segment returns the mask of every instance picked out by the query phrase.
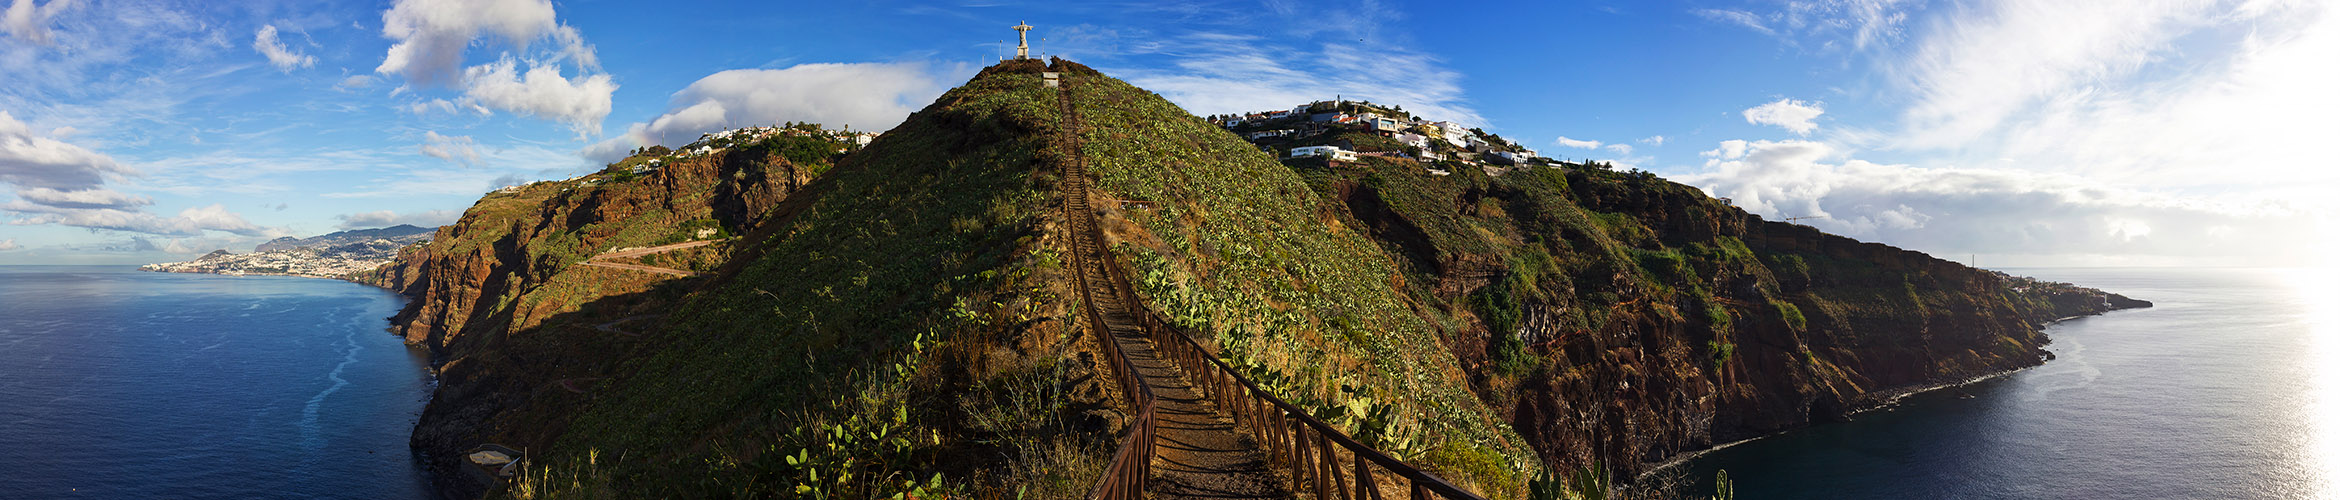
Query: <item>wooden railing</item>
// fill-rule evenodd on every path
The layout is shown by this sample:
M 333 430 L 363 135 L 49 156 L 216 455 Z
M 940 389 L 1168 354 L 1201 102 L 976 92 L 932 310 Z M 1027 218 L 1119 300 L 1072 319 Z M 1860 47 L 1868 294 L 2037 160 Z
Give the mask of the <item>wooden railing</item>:
M 1087 320 L 1136 415 L 1114 458 L 1088 497 L 1096 500 L 1144 499 L 1155 449 L 1155 397 L 1144 376 L 1132 367 L 1106 323 L 1095 292 L 1100 284 L 1131 316 L 1160 353 L 1172 360 L 1189 379 L 1268 454 L 1270 463 L 1288 472 L 1292 492 L 1313 491 L 1315 500 L 1385 500 L 1385 486 L 1401 487 L 1398 493 L 1414 500 L 1434 499 L 1480 500 L 1484 498 L 1365 445 L 1256 385 L 1211 353 L 1188 334 L 1147 307 L 1107 252 L 1102 232 L 1087 202 L 1087 176 L 1075 133 L 1079 120 L 1071 104 L 1069 80 L 1059 91 L 1066 122 L 1059 131 L 1074 157 L 1065 163 L 1066 214 L 1075 248 L 1072 258 Z M 1089 273 L 1096 270 L 1104 283 L 1093 283 Z
M 1114 335 L 1103 320 L 1103 314 L 1092 294 L 1083 294 L 1084 315 L 1088 317 L 1091 330 L 1104 351 L 1125 396 L 1134 409 L 1134 417 L 1117 453 L 1089 497 L 1096 499 L 1139 499 L 1144 497 L 1155 447 L 1156 413 L 1156 399 L 1144 376 L 1136 371 L 1122 352 Z M 1075 272 L 1083 291 L 1091 290 L 1084 272 Z M 1080 252 L 1075 252 L 1075 265 L 1088 265 Z
M 1174 360 L 1198 388 L 1270 454 L 1271 462 L 1290 473 L 1292 491 L 1314 493 L 1317 500 L 1382 500 L 1392 495 L 1384 487 L 1398 487 L 1403 496 L 1418 500 L 1434 499 L 1483 500 L 1480 496 L 1361 443 L 1331 425 L 1309 415 L 1307 411 L 1269 393 L 1211 353 L 1184 330 L 1142 305 L 1129 281 L 1108 262 L 1107 283 L 1129 308 L 1158 350 Z
M 1065 201 L 1063 205 L 1073 251 L 1071 257 L 1073 273 L 1089 329 L 1108 358 L 1108 363 L 1134 416 L 1114 458 L 1088 497 L 1098 499 L 1142 499 L 1145 494 L 1155 448 L 1156 400 L 1150 384 L 1130 363 L 1105 319 L 1096 290 L 1119 294 L 1110 287 L 1092 283 L 1092 272 L 1104 279 L 1111 274 L 1109 262 L 1094 260 L 1104 252 L 1103 235 L 1088 204 L 1086 163 L 1080 158 L 1077 133 L 1078 117 L 1074 112 L 1069 88 L 1060 88 L 1058 95 L 1064 115 L 1058 129 L 1058 144 L 1072 153 L 1063 160 Z

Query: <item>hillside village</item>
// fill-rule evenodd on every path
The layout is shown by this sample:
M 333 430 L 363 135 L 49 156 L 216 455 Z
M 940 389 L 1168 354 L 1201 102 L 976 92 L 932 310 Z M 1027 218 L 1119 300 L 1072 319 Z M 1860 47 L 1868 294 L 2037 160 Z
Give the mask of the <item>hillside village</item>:
M 1563 163 L 1540 155 L 1537 151 L 1501 137 L 1451 121 L 1427 121 L 1404 111 L 1402 107 L 1382 106 L 1370 102 L 1335 99 L 1299 105 L 1292 108 L 1238 114 L 1210 116 L 1208 120 L 1240 136 L 1281 159 L 1319 158 L 1332 162 L 1357 162 L 1363 157 L 1379 157 L 1418 162 L 1435 175 L 1448 175 L 1444 167 L 1468 166 L 1484 168 L 1557 165 Z
M 138 268 L 142 271 L 158 272 L 216 274 L 236 276 L 255 275 L 345 279 L 353 274 L 375 269 L 392 261 L 402 247 L 430 241 L 434 233 L 422 228 L 414 228 L 418 231 L 393 234 L 366 234 L 359 237 L 335 238 L 330 235 L 296 241 L 277 241 L 249 253 L 237 254 L 221 249 L 188 261 L 147 264 Z

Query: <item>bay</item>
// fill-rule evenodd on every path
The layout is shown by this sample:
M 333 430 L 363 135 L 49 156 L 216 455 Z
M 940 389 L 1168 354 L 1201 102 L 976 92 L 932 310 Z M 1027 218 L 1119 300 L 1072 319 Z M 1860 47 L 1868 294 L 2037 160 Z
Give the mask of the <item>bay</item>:
M 430 492 L 406 442 L 432 386 L 426 356 L 384 330 L 404 299 L 385 290 L 347 282 L 307 278 L 148 273 L 120 267 L 60 266 L 0 266 L 0 498 L 426 498 Z
M 2055 360 L 2005 377 L 1908 398 L 1892 408 L 1857 415 L 1852 422 L 1820 425 L 1752 441 L 1700 456 L 1680 470 L 1683 481 L 1703 491 L 1716 470 L 1728 470 L 1740 498 L 2329 498 L 2340 496 L 2340 317 L 2340 284 L 2329 271 L 2285 269 L 2012 269 L 2008 272 L 2094 287 L 2156 302 L 2156 307 L 2070 320 L 2048 328 Z

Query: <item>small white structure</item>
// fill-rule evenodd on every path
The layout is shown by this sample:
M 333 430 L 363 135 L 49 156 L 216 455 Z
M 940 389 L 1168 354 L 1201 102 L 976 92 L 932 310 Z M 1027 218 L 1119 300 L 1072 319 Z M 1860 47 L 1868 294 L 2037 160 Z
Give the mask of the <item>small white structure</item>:
M 1307 147 L 1292 148 L 1290 157 L 1295 158 L 1322 156 L 1338 161 L 1356 161 L 1356 153 L 1336 146 L 1307 146 Z
M 1025 23 L 1019 21 L 1019 25 L 1011 27 L 1018 32 L 1019 42 L 1017 50 L 1016 59 L 1020 60 L 1029 59 L 1029 53 L 1027 39 L 1027 32 L 1034 28 Z
M 1427 150 L 1430 144 L 1427 137 L 1423 135 L 1412 133 L 1399 133 L 1393 136 L 1394 140 L 1412 147 L 1421 148 Z

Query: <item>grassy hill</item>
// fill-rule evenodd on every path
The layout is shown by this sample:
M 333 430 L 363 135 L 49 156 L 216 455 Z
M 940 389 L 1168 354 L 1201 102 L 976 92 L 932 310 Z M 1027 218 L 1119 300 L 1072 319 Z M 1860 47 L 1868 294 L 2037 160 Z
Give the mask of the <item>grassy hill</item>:
M 432 241 L 370 278 L 416 298 L 395 320 L 400 333 L 435 350 L 442 382 L 414 437 L 445 493 L 458 497 L 876 497 L 910 493 L 997 498 L 1071 498 L 1087 492 L 1128 418 L 1068 286 L 1057 162 L 1079 155 L 1090 167 L 1110 249 L 1151 307 L 1189 328 L 1252 378 L 1370 444 L 1497 498 L 1521 498 L 1540 471 L 1600 471 L 1628 477 L 1670 457 L 1729 440 L 1834 418 L 1905 390 L 2039 363 L 2042 320 L 2106 310 L 2123 298 L 2074 287 L 2031 282 L 1753 217 L 1693 189 L 1648 175 L 1580 165 L 1495 168 L 1372 157 L 1358 163 L 1278 159 L 1155 95 L 1076 64 L 1012 61 L 993 66 L 858 150 L 809 138 L 746 140 L 727 134 L 676 152 L 655 147 L 593 176 L 490 194 Z M 641 262 L 708 272 L 685 280 L 582 264 L 603 251 L 695 238 L 706 228 L 735 239 Z M 475 480 L 461 454 L 489 442 L 529 451 L 534 469 L 508 484 Z M 1062 111 L 1039 72 L 1064 72 L 1084 128 L 1079 152 L 1050 141 Z M 1390 141 L 1355 132 L 1317 139 L 1366 146 Z

